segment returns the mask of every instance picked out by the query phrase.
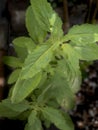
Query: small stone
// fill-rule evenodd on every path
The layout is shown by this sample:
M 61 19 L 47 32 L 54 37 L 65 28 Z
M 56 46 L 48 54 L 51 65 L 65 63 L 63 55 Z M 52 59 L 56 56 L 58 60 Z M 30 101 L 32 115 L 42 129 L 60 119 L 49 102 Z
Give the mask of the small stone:
M 84 128 L 84 122 L 82 121 L 77 121 L 77 124 L 79 128 Z
M 95 120 L 94 125 L 94 127 L 98 127 L 98 120 Z

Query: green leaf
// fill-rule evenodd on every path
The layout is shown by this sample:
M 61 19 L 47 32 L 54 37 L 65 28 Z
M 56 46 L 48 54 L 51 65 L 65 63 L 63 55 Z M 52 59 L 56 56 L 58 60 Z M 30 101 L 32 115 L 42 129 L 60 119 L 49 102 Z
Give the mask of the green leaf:
M 8 79 L 8 84 L 12 84 L 16 82 L 19 76 L 19 74 L 21 70 L 22 69 L 17 69 L 13 71 L 10 75 Z
M 75 50 L 79 55 L 79 59 L 82 60 L 90 61 L 93 60 L 97 60 L 98 58 L 98 45 L 93 43 L 94 44 L 84 45 L 79 45 L 81 46 L 77 45 L 79 46 L 75 45 L 73 47 Z
M 41 43 L 45 40 L 47 32 L 41 28 L 41 27 L 36 19 L 36 17 L 31 7 L 31 6 L 27 9 L 26 14 L 26 26 L 29 33 L 30 37 L 32 37 L 32 39 L 33 39 L 35 43 Z
M 66 61 L 66 58 L 70 63 L 72 67 L 76 70 L 79 69 L 79 54 L 73 49 L 75 48 L 71 48 L 73 47 L 69 44 L 66 44 L 62 45 L 62 47 L 63 55 Z
M 41 0 L 37 1 L 35 0 L 31 0 L 31 3 L 32 9 L 37 21 L 38 22 L 40 27 L 47 32 L 51 32 L 53 36 L 63 36 L 62 26 L 62 22 L 61 20 L 56 13 L 52 8 L 48 2 L 46 1 L 48 0 Z
M 84 25 L 78 25 L 74 26 L 69 30 L 68 35 L 70 36 L 70 40 L 75 43 L 78 44 L 82 43 L 83 44 L 88 44 L 93 43 L 97 41 L 98 41 L 98 25 L 86 24 L 82 24 Z
M 17 103 L 21 102 L 24 98 L 26 98 L 36 87 L 37 89 L 38 84 L 40 83 L 41 77 L 41 73 L 39 73 L 32 78 L 26 79 L 24 80 L 20 80 L 20 78 L 18 79 L 15 85 L 12 93 L 12 97 L 11 98 L 12 102 Z
M 28 54 L 27 49 L 25 48 L 21 48 L 18 46 L 14 44 L 14 48 L 17 55 L 18 58 L 19 56 L 19 58 L 23 63 L 26 58 Z
M 72 45 L 80 45 L 78 44 L 82 45 L 80 44 L 85 45 L 87 45 L 95 43 L 97 40 L 98 42 L 98 25 L 87 24 L 84 24 L 80 25 L 74 25 L 69 31 L 67 35 L 65 35 L 63 41 L 65 41 L 72 40 L 70 41 L 74 44 Z
M 51 45 L 47 44 L 43 44 L 43 45 L 37 47 L 32 53 L 28 55 L 27 59 L 25 61 L 24 65 L 22 69 L 21 76 L 22 79 L 30 78 L 32 77 L 42 70 L 45 69 L 51 60 L 53 55 L 53 51 L 56 47 L 57 46 L 59 45 L 57 44 L 58 45 L 52 44 L 54 45 L 50 44 Z
M 37 116 L 37 112 L 33 110 L 30 114 L 28 118 L 28 122 L 25 127 L 25 130 L 42 130 L 41 122 Z
M 71 87 L 68 81 L 67 82 L 67 77 L 64 72 L 63 69 L 60 69 L 61 66 L 60 65 L 57 69 L 57 71 L 54 76 L 53 76 L 51 81 L 50 81 L 52 85 L 51 89 L 52 87 L 52 94 L 54 91 L 54 96 L 57 101 L 58 102 L 60 106 L 66 110 L 66 109 L 69 110 L 67 109 L 72 109 L 74 105 L 75 97 L 75 96 Z
M 40 87 L 41 92 L 38 97 L 37 101 L 39 104 L 43 104 L 50 101 L 50 100 L 54 100 L 55 98 L 59 104 L 61 106 L 65 109 L 72 109 L 74 105 L 75 97 L 74 93 L 76 93 L 80 87 L 80 81 L 82 80 L 79 80 L 79 84 L 77 81 L 76 85 L 75 83 L 77 76 L 76 78 L 76 74 L 74 74 L 74 70 L 73 72 L 74 76 L 73 74 L 72 76 L 72 71 L 70 69 L 68 65 L 66 65 L 66 61 L 64 60 L 59 60 L 58 63 L 57 67 L 55 69 L 56 72 L 52 75 L 51 76 L 48 80 L 47 78 L 45 83 L 44 81 L 43 87 Z M 73 85 L 75 84 L 75 86 Z
M 59 106 L 62 106 L 63 108 L 69 110 L 67 109 L 72 109 L 74 105 L 75 97 L 74 92 L 73 94 L 73 89 L 70 87 L 72 87 L 67 78 L 68 78 L 68 74 L 67 73 L 65 74 L 66 65 L 65 64 L 65 62 L 61 63 L 63 65 L 61 66 L 60 64 L 59 67 L 56 68 L 56 72 L 53 76 L 52 75 L 50 79 L 46 79 L 46 82 L 44 83 L 42 88 L 38 88 L 42 91 L 41 92 L 38 97 L 37 100 L 38 104 L 43 104 L 48 103 L 48 105 L 51 100 L 56 102 L 57 101 L 56 105 L 57 107 L 59 103 Z M 60 68 L 63 66 L 65 66 L 64 69 Z
M 98 40 L 98 25 L 85 24 L 81 25 L 76 25 L 71 28 L 66 36 L 64 37 L 65 41 L 68 41 L 68 39 L 70 44 L 78 54 L 80 60 L 88 60 L 86 61 L 94 60 L 98 59 L 98 45 L 96 45 L 96 43 Z
M 70 44 L 64 44 L 63 46 L 62 44 L 62 49 L 63 53 L 62 53 L 64 57 L 65 61 L 64 59 L 65 68 L 64 66 L 60 67 L 63 69 L 62 73 L 64 70 L 65 75 L 66 73 L 67 80 L 69 83 L 69 85 L 74 93 L 75 93 L 79 90 L 81 82 L 81 76 L 79 64 L 79 55 Z
M 23 112 L 18 115 L 18 120 L 25 121 L 27 120 L 31 112 L 31 110 L 27 110 Z
M 12 104 L 11 100 L 9 99 L 5 99 L 4 101 L 3 99 L 1 103 L 0 101 L 0 116 L 5 117 L 11 118 L 14 117 L 18 116 L 21 112 L 23 112 L 30 108 L 30 107 L 27 101 L 24 101 L 18 104 Z
M 19 37 L 14 40 L 13 41 L 14 45 L 19 47 L 22 48 L 26 48 L 29 54 L 30 53 L 34 50 L 34 49 L 36 46 L 34 42 L 33 42 L 31 38 L 27 37 L 22 37 L 24 36 L 20 37 Z
M 51 124 L 51 122 L 47 120 L 45 120 L 44 123 L 45 126 L 48 130 L 50 128 Z
M 41 28 L 42 26 L 42 30 L 43 28 L 44 30 L 49 32 L 50 31 L 50 27 L 52 23 L 48 20 L 52 17 L 52 16 L 54 12 L 52 9 L 52 8 L 48 2 L 46 1 L 48 0 L 41 0 L 37 1 L 35 0 L 31 0 L 31 3 L 32 9 L 36 18 L 36 19 L 39 24 Z
M 25 45 L 22 46 L 21 44 L 25 43 L 21 40 L 19 40 L 20 38 L 19 36 L 19 39 L 17 38 L 13 40 L 14 48 L 17 55 L 23 63 L 28 54 L 28 51 Z
M 97 25 L 93 24 L 87 24 L 89 23 L 85 24 L 79 25 L 74 25 L 69 31 L 68 33 L 71 34 L 91 34 L 98 33 L 98 25 L 96 24 Z
M 21 59 L 11 56 L 4 56 L 3 60 L 5 64 L 11 67 L 15 68 L 22 67 L 23 63 L 19 60 Z
M 28 109 L 29 107 L 30 109 L 30 107 L 29 103 L 25 100 L 17 104 L 13 104 L 10 99 L 6 99 L 2 101 L 2 103 L 4 106 L 9 108 L 14 111 L 21 112 L 22 112 Z
M 5 117 L 12 118 L 16 117 L 15 118 L 20 114 L 18 113 L 20 112 L 14 111 L 6 107 L 1 104 L 0 105 L 0 117 Z
M 43 84 L 43 88 L 41 88 L 41 92 L 38 97 L 37 100 L 38 104 L 41 105 L 39 104 L 44 104 L 50 100 L 48 99 L 52 99 L 54 96 L 54 94 L 51 83 L 49 81 L 51 80 L 47 81 Z
M 42 109 L 42 112 L 45 119 L 51 121 L 51 123 L 54 123 L 56 127 L 60 129 L 61 130 L 73 130 L 72 123 L 71 121 L 67 121 L 69 120 L 69 117 L 66 113 L 66 118 L 64 117 L 60 111 L 60 110 L 55 109 L 51 107 L 46 107 Z
M 62 22 L 59 16 L 55 13 L 51 16 L 50 22 L 51 21 L 55 21 L 53 22 L 52 23 L 52 27 L 50 28 L 51 30 L 51 36 L 55 38 L 53 39 L 58 39 L 63 36 L 62 23 Z
M 71 130 L 73 129 L 74 130 L 74 125 L 71 117 L 68 112 L 66 112 L 62 110 L 61 112 L 64 117 L 66 121 L 70 126 L 72 129 Z

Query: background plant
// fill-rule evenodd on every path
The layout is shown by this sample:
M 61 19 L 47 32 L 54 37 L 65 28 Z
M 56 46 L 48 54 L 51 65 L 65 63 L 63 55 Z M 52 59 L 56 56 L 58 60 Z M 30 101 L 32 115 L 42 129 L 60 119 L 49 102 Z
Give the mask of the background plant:
M 0 104 L 0 114 L 2 117 L 6 117 L 14 119 L 27 120 L 24 130 L 42 130 L 42 122 L 47 128 L 52 123 L 61 130 L 70 130 L 74 129 L 72 122 L 66 110 L 73 108 L 75 99 L 75 94 L 79 89 L 81 82 L 81 75 L 79 61 L 89 61 L 98 59 L 98 47 L 96 43 L 98 40 L 98 26 L 94 25 L 86 24 L 73 26 L 66 35 L 63 34 L 62 27 L 62 21 L 58 16 L 53 10 L 49 3 L 45 0 L 40 0 L 38 1 L 34 0 L 30 0 L 31 5 L 28 8 L 26 12 L 26 26 L 30 37 L 24 37 L 24 36 L 17 38 L 13 41 L 14 47 L 17 54 L 17 57 L 8 56 L 4 57 L 4 62 L 8 65 L 14 68 L 14 70 L 8 79 L 8 83 L 12 84 L 12 88 L 11 88 L 7 99 L 4 99 Z

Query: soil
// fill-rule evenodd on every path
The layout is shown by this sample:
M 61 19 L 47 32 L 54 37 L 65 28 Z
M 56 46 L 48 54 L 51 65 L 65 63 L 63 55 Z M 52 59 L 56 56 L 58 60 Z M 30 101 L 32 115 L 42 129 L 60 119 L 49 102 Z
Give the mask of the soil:
M 86 75 L 82 83 L 80 91 L 76 94 L 76 104 L 75 108 L 71 111 L 69 112 L 72 119 L 75 125 L 75 130 L 98 130 L 98 63 L 96 60 L 93 64 L 88 67 L 85 71 L 85 75 Z

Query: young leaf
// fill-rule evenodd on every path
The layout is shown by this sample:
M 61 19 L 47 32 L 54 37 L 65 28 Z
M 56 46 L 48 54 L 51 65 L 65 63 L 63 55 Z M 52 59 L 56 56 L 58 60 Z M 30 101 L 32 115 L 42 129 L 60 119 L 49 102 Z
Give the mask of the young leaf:
M 70 116 L 66 115 L 66 120 L 64 117 L 60 111 L 60 110 L 55 109 L 51 107 L 46 107 L 42 109 L 42 112 L 45 119 L 51 121 L 51 123 L 54 123 L 56 127 L 60 129 L 61 130 L 66 130 L 64 129 L 69 130 L 73 130 L 74 128 L 72 126 L 72 122 L 69 121 L 69 123 L 67 119 L 69 119 L 69 117 Z
M 4 63 L 11 67 L 15 68 L 22 67 L 23 63 L 19 60 L 21 59 L 11 56 L 4 56 L 4 60 L 3 58 Z
M 42 130 L 41 122 L 37 116 L 37 112 L 33 110 L 30 114 L 28 118 L 28 123 L 26 125 L 24 130 Z
M 55 39 L 59 38 L 58 39 L 63 36 L 62 23 L 61 19 L 59 17 L 56 13 L 54 13 L 51 18 L 50 21 L 55 21 L 52 23 L 52 27 L 50 28 L 51 32 L 51 36 L 56 38 Z
M 49 20 L 53 14 L 54 12 L 52 9 L 52 8 L 48 2 L 46 1 L 48 0 L 41 0 L 37 1 L 35 0 L 31 0 L 31 3 L 32 9 L 36 18 L 37 22 L 39 23 L 40 27 L 43 27 L 41 28 L 49 32 L 50 30 L 50 25 L 51 27 Z
M 30 53 L 25 61 L 24 65 L 22 69 L 21 76 L 22 79 L 25 79 L 33 77 L 35 75 L 47 66 L 50 61 L 51 61 L 52 57 L 53 53 L 52 55 L 52 50 L 54 49 L 54 45 L 49 44 L 51 45 L 45 44 L 40 46 L 39 46 L 31 53 Z
M 10 99 L 7 99 L 3 100 L 0 104 L 0 116 L 5 117 L 11 118 L 14 117 L 18 116 L 21 112 L 25 111 L 30 108 L 30 107 L 27 101 L 24 101 L 18 104 L 12 104 L 11 100 Z
M 30 53 L 34 50 L 34 49 L 36 46 L 31 38 L 27 37 L 22 37 L 24 36 L 20 37 L 19 37 L 14 40 L 13 41 L 14 45 L 19 47 L 22 48 L 26 48 L 29 54 Z
M 35 43 L 43 43 L 44 39 L 45 40 L 47 32 L 41 28 L 41 27 L 36 19 L 36 17 L 31 7 L 32 6 L 29 6 L 26 12 L 26 26 L 29 33 L 30 37 L 32 37 L 32 39 L 33 39 Z
M 48 0 L 41 0 L 37 1 L 35 0 L 31 0 L 31 3 L 32 9 L 37 21 L 38 22 L 40 27 L 47 32 L 51 32 L 52 34 L 53 35 L 58 37 L 59 35 L 59 37 L 63 35 L 62 26 L 62 22 L 61 20 L 55 12 L 47 1 Z
M 21 102 L 24 98 L 26 98 L 36 87 L 37 89 L 38 84 L 40 83 L 41 77 L 41 73 L 39 73 L 32 78 L 26 79 L 24 80 L 20 80 L 20 78 L 18 79 L 15 85 L 12 93 L 12 97 L 11 98 L 12 102 L 17 103 Z
M 16 82 L 19 76 L 19 74 L 21 70 L 22 69 L 17 69 L 13 71 L 10 75 L 8 79 L 8 84 L 12 84 Z

